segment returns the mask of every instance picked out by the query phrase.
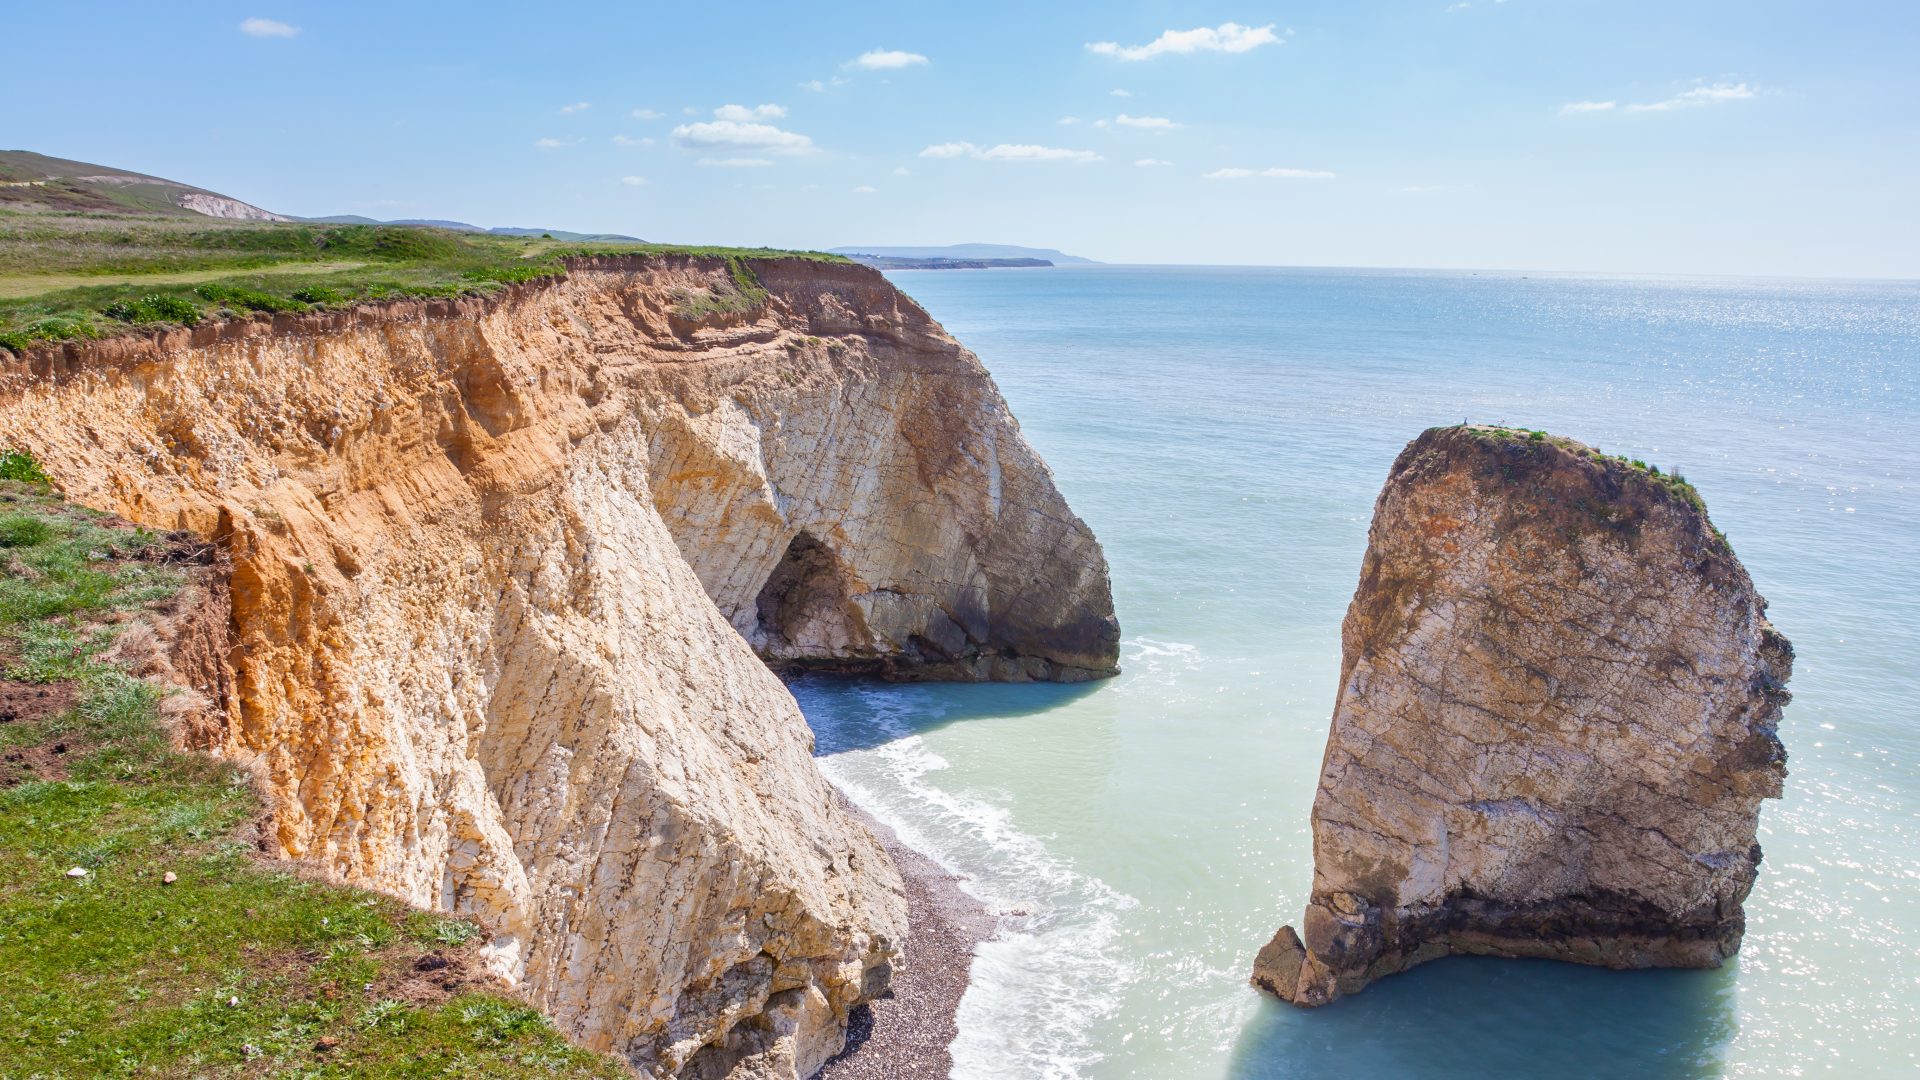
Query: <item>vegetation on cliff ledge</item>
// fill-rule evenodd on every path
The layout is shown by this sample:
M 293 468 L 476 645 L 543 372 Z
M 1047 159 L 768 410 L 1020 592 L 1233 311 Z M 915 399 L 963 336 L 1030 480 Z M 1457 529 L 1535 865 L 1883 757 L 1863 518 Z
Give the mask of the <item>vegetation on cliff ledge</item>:
M 1695 487 L 1676 471 L 1663 473 L 1661 469 L 1642 460 L 1621 455 L 1607 455 L 1599 449 L 1562 436 L 1554 436 L 1543 430 L 1516 428 L 1493 424 L 1463 425 L 1475 438 L 1552 444 L 1566 450 L 1604 462 L 1613 462 L 1626 467 L 1627 471 L 1653 483 L 1672 494 L 1697 510 L 1705 510 L 1704 502 Z
M 198 566 L 200 544 L 151 533 L 65 503 L 46 486 L 29 456 L 0 453 L 0 744 L 0 972 L 0 1076 L 216 1075 L 337 1076 L 628 1076 L 624 1066 L 568 1045 L 536 1010 L 508 996 L 482 972 L 472 924 L 410 909 L 384 896 L 312 880 L 260 856 L 247 837 L 262 813 L 247 773 L 231 764 L 175 749 L 164 720 L 165 692 L 115 662 L 115 641 L 143 633 L 146 613 L 175 600 Z
M 713 301 L 725 305 L 753 304 L 758 284 L 746 262 L 754 258 L 791 257 L 845 263 L 845 257 L 811 252 L 628 243 L 568 243 L 544 238 L 467 233 L 428 227 L 344 224 L 232 222 L 126 215 L 0 211 L 0 347 L 19 352 L 37 342 L 95 338 L 148 326 L 193 326 L 203 319 L 257 312 L 295 312 L 341 308 L 368 301 L 484 295 L 507 285 L 562 274 L 568 259 L 591 256 L 698 256 L 727 258 L 738 292 Z

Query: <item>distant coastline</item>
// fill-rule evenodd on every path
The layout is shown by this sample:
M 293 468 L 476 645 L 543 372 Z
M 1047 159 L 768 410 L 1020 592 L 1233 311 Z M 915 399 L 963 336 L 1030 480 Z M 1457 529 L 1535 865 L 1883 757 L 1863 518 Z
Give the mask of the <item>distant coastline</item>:
M 872 259 L 938 262 L 942 265 L 911 268 L 957 269 L 992 268 L 1004 266 L 1060 266 L 1072 264 L 1094 264 L 1094 260 L 1053 249 L 1004 244 L 963 243 L 933 246 L 850 245 L 829 249 L 829 253 L 864 261 Z M 899 264 L 887 264 L 889 268 L 910 268 Z
M 884 270 L 957 270 L 1023 268 L 1049 268 L 1055 265 L 1052 261 L 1040 258 L 953 258 L 938 257 L 923 258 L 875 255 L 853 252 L 845 255 L 854 262 Z

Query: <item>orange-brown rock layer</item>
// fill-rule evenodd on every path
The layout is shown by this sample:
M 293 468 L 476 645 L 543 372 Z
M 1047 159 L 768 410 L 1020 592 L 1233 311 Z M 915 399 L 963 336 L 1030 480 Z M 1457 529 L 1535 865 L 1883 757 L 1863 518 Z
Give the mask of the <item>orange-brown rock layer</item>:
M 1315 884 L 1300 934 L 1285 926 L 1256 958 L 1254 983 L 1300 1005 L 1320 1005 L 1384 975 L 1451 953 L 1545 957 L 1614 967 L 1715 966 L 1738 949 L 1760 854 L 1755 838 L 1760 801 L 1780 794 L 1785 755 L 1776 734 L 1793 652 L 1765 618 L 1765 604 L 1688 484 L 1562 439 L 1499 428 L 1464 427 L 1428 430 L 1401 454 L 1377 503 L 1361 580 L 1344 625 L 1342 679 L 1313 813 Z
M 418 302 L 223 324 L 39 352 L 0 371 L 0 442 L 32 451 L 71 498 L 150 524 L 215 537 L 230 558 L 234 683 L 220 748 L 268 777 L 278 849 L 415 902 L 482 918 L 492 929 L 491 960 L 588 1046 L 621 1050 L 651 1075 L 806 1075 L 840 1046 L 848 1010 L 884 989 L 905 930 L 900 881 L 882 850 L 839 806 L 812 762 L 806 722 L 765 662 L 967 678 L 1076 678 L 1112 672 L 1118 644 L 1103 559 L 1089 531 L 1066 507 L 978 362 L 874 271 L 775 259 L 752 263 L 768 298 L 745 312 L 700 317 L 702 295 L 738 298 L 732 272 L 721 260 L 661 258 L 579 263 L 563 282 L 518 286 L 485 300 Z

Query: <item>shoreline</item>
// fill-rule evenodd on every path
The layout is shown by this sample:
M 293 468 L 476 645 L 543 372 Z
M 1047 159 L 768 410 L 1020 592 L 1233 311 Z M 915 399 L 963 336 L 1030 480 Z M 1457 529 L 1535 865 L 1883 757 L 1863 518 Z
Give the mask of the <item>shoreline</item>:
M 956 1013 L 969 981 L 975 945 L 993 934 L 996 921 L 981 903 L 959 889 L 958 879 L 926 856 L 905 845 L 891 829 L 841 795 L 842 805 L 869 829 L 895 863 L 903 879 L 908 905 L 908 933 L 902 966 L 884 997 L 855 1011 L 845 1048 L 815 1073 L 815 1080 L 947 1080 L 952 1068 L 949 1049 L 957 1033 Z

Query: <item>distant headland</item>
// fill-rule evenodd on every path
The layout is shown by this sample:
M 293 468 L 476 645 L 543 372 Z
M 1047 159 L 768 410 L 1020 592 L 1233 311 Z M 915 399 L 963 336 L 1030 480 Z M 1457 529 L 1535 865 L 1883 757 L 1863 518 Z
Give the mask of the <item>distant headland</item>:
M 883 269 L 969 269 L 1046 267 L 1068 264 L 1094 264 L 1095 260 L 1067 254 L 1057 250 L 998 244 L 964 243 L 944 246 L 845 246 L 831 249 L 831 253 L 845 256 L 857 262 Z

